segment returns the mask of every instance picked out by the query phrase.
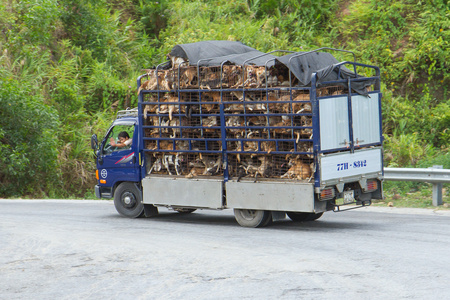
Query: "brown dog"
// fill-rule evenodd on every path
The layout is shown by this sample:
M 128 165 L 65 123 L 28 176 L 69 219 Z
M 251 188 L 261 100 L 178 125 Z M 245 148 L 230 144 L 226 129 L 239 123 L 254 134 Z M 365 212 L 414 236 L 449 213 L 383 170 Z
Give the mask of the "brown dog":
M 312 109 L 311 107 L 311 103 L 301 102 L 297 102 L 300 101 L 309 101 L 310 99 L 310 95 L 306 93 L 301 93 L 297 95 L 296 95 L 294 99 L 293 100 L 293 113 L 297 113 L 295 114 L 302 113 L 311 113 Z
M 187 88 L 195 86 L 194 84 L 194 80 L 197 76 L 197 68 L 195 67 L 187 67 L 185 68 L 180 68 L 180 87 L 185 88 Z
M 264 66 L 259 66 L 261 67 L 255 67 L 256 79 L 257 83 L 257 87 L 262 87 L 264 83 L 265 85 L 266 79 L 266 72 L 267 74 L 266 69 Z
M 290 169 L 283 175 L 279 178 L 284 178 L 302 180 L 307 179 L 311 177 L 311 169 L 310 165 L 302 161 L 297 157 L 298 158 L 291 158 L 289 159 L 289 163 Z
M 177 107 L 177 104 L 174 102 L 178 102 L 178 97 L 174 96 L 165 96 L 165 97 L 161 99 L 164 104 L 160 104 L 156 111 L 157 114 L 169 114 L 169 120 L 172 120 L 173 116 L 173 114 L 175 111 Z
M 176 56 L 172 56 L 169 54 L 167 54 L 167 58 L 171 60 L 172 68 L 175 69 L 179 67 L 180 65 L 185 63 L 188 62 L 187 60 L 181 57 Z
M 211 67 L 203 67 L 200 75 L 201 77 L 201 82 L 200 89 L 206 89 L 210 90 L 218 86 L 220 79 L 220 72 L 218 72 L 214 69 Z
M 160 83 L 164 80 L 164 74 L 162 73 L 158 74 L 158 76 L 156 76 L 156 71 L 154 70 L 148 70 L 147 74 L 149 79 L 143 83 L 142 83 L 137 92 L 138 96 L 142 90 L 155 90 Z
M 220 103 L 221 101 L 221 97 L 220 92 L 206 92 L 208 93 L 203 93 L 202 103 L 203 102 L 215 102 Z M 211 112 L 213 110 L 218 108 L 218 105 L 213 103 L 211 104 L 202 104 L 202 108 L 205 108 L 207 112 Z
M 222 81 L 223 87 L 232 87 L 236 85 L 240 80 L 242 80 L 242 70 L 241 66 L 231 65 L 224 65 L 223 68 Z M 242 81 L 241 82 L 242 85 Z

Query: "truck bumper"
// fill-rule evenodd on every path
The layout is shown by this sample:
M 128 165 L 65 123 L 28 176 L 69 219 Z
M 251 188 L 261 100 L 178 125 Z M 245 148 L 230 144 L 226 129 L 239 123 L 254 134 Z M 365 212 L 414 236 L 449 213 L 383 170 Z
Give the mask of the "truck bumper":
M 108 198 L 108 199 L 112 198 L 111 188 L 106 188 L 99 185 L 96 185 L 95 188 L 95 193 L 96 197 L 100 199 L 103 198 Z
M 99 185 L 96 185 L 95 188 L 95 193 L 96 197 L 100 199 L 101 197 L 101 189 Z

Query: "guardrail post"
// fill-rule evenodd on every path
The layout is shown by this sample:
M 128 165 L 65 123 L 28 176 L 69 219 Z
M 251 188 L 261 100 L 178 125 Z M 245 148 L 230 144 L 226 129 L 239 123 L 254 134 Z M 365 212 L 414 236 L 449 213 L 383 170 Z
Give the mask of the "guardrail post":
M 433 167 L 425 168 L 384 168 L 384 180 L 402 181 L 406 181 L 427 182 L 433 185 L 432 205 L 435 206 L 443 205 L 443 183 L 450 183 L 450 169 L 443 169 L 443 165 L 434 165 Z
M 434 206 L 438 206 L 443 205 L 443 196 L 442 198 L 443 183 L 433 183 L 432 192 L 433 190 L 432 199 L 432 205 Z M 428 168 L 430 169 L 443 169 L 443 166 L 441 165 L 433 165 L 433 167 Z

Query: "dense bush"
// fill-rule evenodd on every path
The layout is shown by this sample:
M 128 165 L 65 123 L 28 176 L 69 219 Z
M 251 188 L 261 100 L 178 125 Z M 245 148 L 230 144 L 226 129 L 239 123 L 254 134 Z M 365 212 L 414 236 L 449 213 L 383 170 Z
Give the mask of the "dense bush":
M 0 109 L 2 117 L 0 119 L 0 195 L 9 196 L 17 196 L 29 194 L 44 196 L 55 183 L 58 177 L 57 168 L 57 148 L 58 142 L 56 138 L 59 125 L 57 112 L 49 106 L 45 105 L 39 91 L 28 88 L 18 81 L 9 78 L 0 80 Z

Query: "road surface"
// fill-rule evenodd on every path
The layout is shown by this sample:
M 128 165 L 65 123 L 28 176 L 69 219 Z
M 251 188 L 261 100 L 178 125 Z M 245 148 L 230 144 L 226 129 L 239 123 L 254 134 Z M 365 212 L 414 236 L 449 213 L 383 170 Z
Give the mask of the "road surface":
M 118 215 L 111 201 L 55 200 L 0 200 L 0 299 L 450 299 L 450 212 L 446 211 L 368 207 L 341 213 L 326 212 L 317 222 L 295 223 L 286 219 L 266 228 L 257 229 L 240 227 L 234 219 L 232 210 L 216 211 L 197 211 L 189 215 L 182 215 L 163 208 L 159 216 L 149 219 L 127 219 Z

